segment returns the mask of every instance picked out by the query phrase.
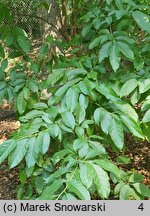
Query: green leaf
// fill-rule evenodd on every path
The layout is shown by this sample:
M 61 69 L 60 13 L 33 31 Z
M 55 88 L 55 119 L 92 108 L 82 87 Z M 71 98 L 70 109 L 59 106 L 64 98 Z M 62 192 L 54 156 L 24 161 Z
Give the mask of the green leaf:
M 89 141 L 89 145 L 91 146 L 93 150 L 95 150 L 96 153 L 101 156 L 102 155 L 107 155 L 107 153 L 105 149 L 101 143 L 94 141 Z
M 71 150 L 69 149 L 64 149 L 62 150 L 57 152 L 52 156 L 51 160 L 52 160 L 54 165 L 64 158 L 64 157 L 70 153 L 71 153 Z
M 99 52 L 99 63 L 103 61 L 104 59 L 108 57 L 110 49 L 112 42 L 110 41 L 108 42 L 106 42 L 101 48 Z
M 0 91 L 0 106 L 2 104 L 4 97 L 5 93 L 5 89 L 1 90 Z
M 78 103 L 75 111 L 76 117 L 76 119 L 79 125 L 85 120 L 86 113 L 84 108 L 82 108 Z
M 72 157 L 73 155 L 74 154 L 70 155 L 67 155 L 69 156 L 65 158 L 64 162 L 66 163 L 67 162 L 66 168 L 67 166 L 67 168 L 71 168 L 76 167 L 74 166 L 78 164 L 76 163 L 78 163 L 76 159 Z M 65 176 L 67 177 L 67 176 L 69 173 Z M 70 174 L 71 176 L 71 173 Z
M 8 163 L 10 167 L 11 168 L 15 167 L 17 165 L 21 162 L 25 155 L 27 151 L 28 145 L 28 139 L 23 139 L 19 141 L 18 141 L 16 145 L 16 147 L 13 151 L 9 156 L 8 159 Z
M 17 86 L 21 84 L 24 84 L 25 83 L 25 79 L 21 78 L 20 78 L 16 80 L 15 79 L 14 85 Z
M 13 73 L 12 76 L 14 73 L 14 81 L 17 77 L 17 80 L 15 81 L 16 83 L 18 79 L 24 79 L 24 83 L 26 81 L 27 75 L 25 72 L 25 71 L 17 73 L 14 71 L 10 71 Z
M 13 92 L 12 88 L 8 87 L 7 88 L 7 99 L 9 104 L 13 98 Z
M 121 189 L 125 184 L 124 182 L 120 182 L 115 186 L 114 191 L 114 195 L 115 195 L 119 194 Z
M 112 90 L 111 83 L 100 83 L 100 84 L 96 89 L 96 90 L 106 97 L 108 100 L 115 101 L 120 100 L 120 99 L 113 89 Z
M 87 73 L 87 72 L 84 68 L 80 68 L 78 69 L 74 69 L 67 72 L 67 77 L 71 77 L 72 78 L 73 77 L 81 74 L 82 75 L 86 75 Z
M 62 87 L 58 90 L 57 91 L 55 94 L 56 97 L 62 97 L 64 94 L 68 89 L 70 87 L 77 83 L 81 80 L 81 78 L 77 78 L 69 81 L 64 85 L 62 86 L 64 87 Z
M 23 115 L 23 119 L 29 120 L 32 119 L 39 117 L 40 117 L 45 113 L 43 111 L 37 110 L 33 110 L 29 112 L 24 116 Z
M 123 155 L 122 156 L 118 156 L 116 159 L 116 162 L 122 164 L 130 164 L 131 163 L 131 159 L 127 156 Z
M 57 97 L 58 96 L 53 96 L 49 98 L 48 103 L 49 107 L 53 108 L 51 107 L 55 104 L 57 104 L 61 101 L 62 97 L 63 96 Z
M 66 105 L 69 111 L 73 112 L 75 110 L 77 103 L 79 92 L 77 88 L 73 87 L 71 88 L 69 88 L 66 94 Z
M 93 23 L 95 29 L 99 29 L 102 24 L 102 23 L 99 17 L 97 17 L 93 20 L 92 24 Z
M 97 108 L 94 112 L 94 120 L 98 126 L 99 124 L 100 126 L 100 123 L 104 114 L 104 110 L 101 108 Z
M 150 136 L 149 123 L 147 124 L 148 123 L 144 124 L 143 122 L 143 132 L 147 141 L 150 142 Z
M 113 117 L 111 121 L 111 125 L 109 131 L 111 138 L 116 146 L 119 150 L 123 150 L 122 149 L 124 145 L 124 138 L 123 127 L 121 123 L 120 119 Z
M 123 122 L 126 126 L 133 134 L 134 135 L 137 137 L 141 138 L 142 140 L 144 137 L 143 132 L 142 131 L 139 125 L 139 124 L 129 117 L 124 115 L 122 115 L 120 116 Z
M 149 90 L 150 88 L 150 79 L 146 79 L 142 81 L 139 83 L 139 92 L 142 93 L 143 93 Z
M 4 89 L 6 87 L 6 83 L 7 82 L 3 81 L 1 82 L 0 83 L 0 91 Z
M 142 30 L 147 31 L 149 34 L 150 32 L 150 20 L 148 16 L 144 13 L 143 13 L 140 11 L 134 11 L 133 10 L 132 15 L 134 19 Z
M 137 103 L 138 103 L 139 99 L 140 99 L 140 95 L 138 91 L 138 89 L 135 89 L 131 95 L 130 100 L 133 106 Z
M 90 80 L 88 79 L 84 79 L 84 80 L 79 82 L 79 87 L 81 92 L 86 95 L 90 95 L 91 86 L 90 85 Z
M 88 107 L 88 103 L 89 103 L 88 97 L 83 94 L 80 94 L 79 99 L 79 103 L 81 107 L 81 108 L 86 109 Z
M 48 128 L 50 136 L 54 138 L 58 136 L 60 131 L 60 129 L 58 125 L 56 124 L 52 124 L 51 122 L 51 126 L 50 124 Z M 49 123 L 50 123 L 50 122 L 49 121 Z
M 38 93 L 38 87 L 34 81 L 33 80 L 29 80 L 29 82 L 27 84 L 30 90 L 34 93 Z
M 121 40 L 127 43 L 134 44 L 135 42 L 135 40 L 129 37 L 125 36 L 118 36 L 114 39 L 117 39 L 119 42 Z M 128 20 L 123 20 L 128 23 L 130 21 Z
M 27 180 L 26 171 L 27 170 L 23 169 L 22 170 L 21 169 L 19 173 L 20 183 L 23 185 L 25 185 Z
M 14 91 L 15 93 L 24 88 L 25 84 L 24 82 L 23 84 L 19 85 L 14 88 Z
M 4 49 L 0 44 L 0 56 L 1 58 L 5 58 L 5 54 Z
M 68 127 L 67 127 L 62 121 L 59 125 L 62 130 L 69 133 L 73 133 L 73 129 L 72 129 Z
M 37 65 L 34 61 L 31 65 L 31 68 L 34 73 L 38 73 L 39 70 L 38 65 L 38 63 Z
M 95 157 L 99 155 L 97 154 L 99 153 L 95 152 L 96 151 L 90 148 L 88 153 L 85 158 L 86 160 L 95 158 Z
M 129 185 L 125 185 L 121 188 L 120 193 L 120 197 L 119 195 L 120 200 L 132 200 L 133 198 L 137 200 L 141 200 L 141 196 L 140 198 L 136 193 L 133 188 L 132 189 Z
M 88 128 L 90 126 L 88 125 L 93 125 L 94 121 L 92 120 L 85 120 L 82 124 L 82 128 Z M 95 137 L 99 137 L 101 136 L 97 136 Z
M 70 112 L 65 112 L 61 114 L 63 122 L 66 123 L 64 124 L 70 128 L 74 129 L 75 125 L 75 119 L 72 113 Z
M 28 53 L 29 52 L 31 47 L 31 43 L 30 43 L 28 39 L 27 41 L 27 38 L 23 36 L 19 35 L 18 37 L 17 35 L 17 41 L 22 50 L 26 53 Z
M 76 180 L 72 180 L 70 181 L 69 181 L 68 185 L 68 189 L 72 192 L 76 194 L 81 200 L 90 200 L 90 195 L 88 190 L 84 187 L 82 183 Z
M 109 53 L 109 57 L 111 65 L 115 73 L 117 71 L 120 65 L 120 58 L 121 60 L 120 52 L 117 45 L 115 44 L 113 44 L 110 49 Z
M 110 126 L 111 128 L 112 115 L 110 113 L 103 109 L 103 111 L 101 112 L 103 112 L 102 116 L 101 123 L 100 123 L 102 131 L 106 134 L 110 133 L 109 132 Z
M 48 184 L 54 181 L 54 179 L 59 178 L 57 177 L 61 178 L 59 177 L 64 174 L 69 173 L 70 170 L 66 167 L 60 167 L 58 170 L 53 173 L 47 178 L 45 178 L 45 183 Z
M 148 109 L 150 109 L 150 96 L 148 96 L 142 105 L 141 110 L 144 111 Z
M 14 51 L 14 50 L 10 52 L 8 56 L 9 58 L 14 59 L 23 55 L 24 54 L 20 51 Z
M 114 104 L 115 108 L 115 112 L 117 108 L 118 111 L 119 109 L 119 113 L 120 115 L 120 111 L 123 115 L 125 115 L 129 117 L 135 121 L 136 122 L 138 122 L 138 116 L 134 108 L 132 108 L 132 106 L 130 104 L 126 103 L 119 102 L 115 102 Z
M 97 79 L 97 74 L 98 76 L 97 72 L 93 71 L 92 71 L 88 73 L 87 76 L 88 79 L 93 79 L 95 82 Z
M 24 97 L 24 93 L 25 92 L 21 91 L 18 96 L 17 99 L 17 107 L 20 114 L 23 114 L 25 112 L 27 104 L 27 102 Z
M 0 164 L 7 158 L 14 149 L 16 146 L 16 142 L 14 140 L 10 139 L 11 140 L 8 140 L 4 142 L 0 145 Z
M 90 43 L 89 48 L 90 49 L 92 49 L 99 45 L 100 45 L 101 40 L 101 36 L 100 36 L 96 38 Z
M 39 51 L 40 58 L 41 57 L 43 57 L 47 55 L 48 53 L 48 44 L 47 43 L 43 43 L 40 48 Z
M 23 199 L 24 189 L 23 185 L 22 187 L 21 185 L 18 189 L 17 194 L 17 199 L 19 200 Z
M 136 57 L 135 59 L 134 57 L 134 67 L 136 70 L 137 71 L 141 70 L 144 66 L 145 61 L 144 63 L 144 61 L 145 60 L 140 57 Z
M 107 174 L 102 168 L 97 165 L 91 163 L 89 164 L 93 175 L 93 179 L 95 184 L 97 188 L 97 191 L 101 198 L 108 198 L 110 193 L 110 189 L 109 178 Z
M 150 108 L 145 114 L 142 120 L 145 124 L 146 123 L 150 121 Z
M 41 194 L 43 190 L 44 186 L 44 182 L 43 177 L 39 176 L 36 176 L 35 181 L 34 185 L 35 183 L 35 189 L 38 194 Z
M 25 157 L 26 161 L 27 167 L 30 168 L 35 165 L 36 162 L 39 155 L 39 150 L 36 142 L 36 138 L 35 137 L 31 137 L 28 141 L 28 149 Z
M 119 0 L 115 0 L 115 3 L 118 8 L 119 9 L 121 10 L 119 10 L 120 12 L 123 8 L 123 2 Z
M 131 79 L 127 81 L 122 87 L 120 91 L 120 97 L 126 96 L 129 95 L 133 90 L 134 92 L 134 90 L 137 86 L 138 85 L 138 81 L 135 79 Z
M 84 134 L 84 128 L 82 127 L 76 127 L 75 129 L 75 133 L 76 133 L 78 137 L 82 137 Z
M 110 5 L 112 2 L 112 0 L 106 0 L 106 2 L 110 7 Z
M 23 90 L 24 97 L 27 101 L 29 99 L 30 91 L 30 89 L 26 87 L 24 87 Z
M 120 200 L 129 200 L 130 192 L 131 189 L 129 185 L 125 185 L 121 188 L 120 193 L 120 197 L 119 195 Z
M 44 109 L 47 109 L 48 108 L 47 104 L 42 102 L 37 102 L 39 103 L 34 104 L 33 108 L 36 109 L 42 109 L 40 110 Z
M 117 166 L 110 161 L 111 160 L 105 159 L 97 159 L 99 160 L 94 160 L 95 163 L 105 170 L 106 170 L 113 173 L 118 178 L 120 179 L 121 177 L 121 173 Z
M 89 186 L 91 186 L 93 181 L 92 178 L 91 174 L 91 170 L 89 170 L 89 166 L 88 166 L 85 164 L 80 163 L 80 178 L 82 182 L 82 183 L 87 189 L 91 187 Z
M 73 195 L 70 193 L 66 193 L 62 198 L 62 200 L 77 200 L 77 198 Z
M 84 37 L 88 36 L 87 35 L 90 31 L 92 27 L 92 24 L 87 24 L 87 26 L 86 24 L 82 30 L 82 36 Z
M 78 150 L 83 146 L 87 144 L 87 140 L 86 140 L 82 138 L 80 138 L 76 139 L 73 143 L 73 147 L 74 151 L 77 151 Z
M 79 156 L 79 158 L 83 158 L 84 157 L 88 154 L 89 148 L 89 147 L 88 143 L 85 143 L 80 149 L 78 152 Z
M 134 53 L 133 52 L 128 45 L 122 42 L 117 42 L 117 45 L 119 49 L 122 53 L 124 55 L 128 58 L 132 60 L 134 59 Z
M 145 178 L 142 174 L 138 173 L 133 173 L 129 178 L 129 182 L 133 182 L 131 183 L 139 182 L 137 183 L 142 182 L 143 182 L 144 178 Z
M 55 180 L 53 183 L 45 187 L 45 188 L 40 196 L 40 197 L 37 198 L 37 200 L 51 200 L 54 196 L 54 195 L 58 190 L 59 188 L 63 186 L 63 180 Z
M 7 59 L 3 59 L 3 61 L 1 63 L 1 67 L 4 72 L 8 66 L 8 60 Z
M 0 67 L 0 82 L 5 80 L 5 73 Z M 10 76 L 11 76 L 11 75 L 10 74 Z
M 50 143 L 50 136 L 48 131 L 41 131 L 38 136 L 37 139 L 37 144 L 39 148 L 41 153 L 44 154 L 48 151 Z
M 145 197 L 150 197 L 150 191 L 149 187 L 141 183 L 134 183 L 133 185 L 137 192 L 144 196 Z
M 49 75 L 47 83 L 49 84 L 53 84 L 52 85 L 59 81 L 64 75 L 65 71 L 64 68 L 59 69 L 53 70 L 51 74 Z

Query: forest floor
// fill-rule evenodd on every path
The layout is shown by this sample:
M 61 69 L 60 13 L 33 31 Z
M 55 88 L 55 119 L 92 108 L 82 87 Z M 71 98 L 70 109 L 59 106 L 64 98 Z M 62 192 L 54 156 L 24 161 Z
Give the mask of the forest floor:
M 145 176 L 144 183 L 145 184 L 149 186 L 150 186 L 150 144 L 145 141 L 143 142 L 138 142 L 134 140 L 131 136 L 127 136 L 125 142 L 127 147 L 125 151 L 120 154 L 128 156 L 131 158 L 131 163 L 126 165 L 122 165 L 119 167 L 126 171 L 134 170 L 138 170 L 137 171 Z M 17 199 L 17 189 L 19 185 L 18 173 L 18 169 L 16 168 L 9 170 L 9 168 L 7 164 L 7 161 L 4 161 L 4 163 L 0 165 L 0 200 L 6 200 Z M 0 145 L 1 143 L 9 138 L 13 131 L 16 131 L 19 127 L 19 123 L 16 119 L 13 110 L 8 107 L 7 103 L 3 103 L 3 107 L 0 107 Z
M 9 170 L 9 168 L 7 164 L 7 161 L 3 161 L 5 162 L 0 165 L 0 200 L 4 200 L 17 199 L 17 188 L 19 184 L 18 173 L 18 169 L 16 168 Z M 3 106 L 0 107 L 0 145 L 6 140 L 10 137 L 11 133 L 15 131 L 19 128 L 19 123 L 16 119 L 13 110 L 8 107 L 8 105 L 5 101 L 3 105 Z

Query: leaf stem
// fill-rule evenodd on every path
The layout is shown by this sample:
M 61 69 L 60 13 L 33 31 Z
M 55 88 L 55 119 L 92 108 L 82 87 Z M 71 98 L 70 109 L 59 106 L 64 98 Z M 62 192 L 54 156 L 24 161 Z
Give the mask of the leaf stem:
M 77 164 L 73 173 L 72 174 L 72 175 L 69 180 L 68 180 L 64 189 L 58 196 L 56 200 L 60 200 L 59 199 L 62 195 L 62 194 L 66 192 L 68 185 L 69 182 L 71 181 L 75 174 L 77 170 L 78 166 L 78 164 Z

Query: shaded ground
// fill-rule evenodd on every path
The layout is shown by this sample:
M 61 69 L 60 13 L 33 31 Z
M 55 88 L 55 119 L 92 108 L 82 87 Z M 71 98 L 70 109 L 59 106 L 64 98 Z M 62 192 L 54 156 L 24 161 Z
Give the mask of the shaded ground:
M 136 170 L 138 171 L 145 176 L 144 183 L 149 186 L 150 186 L 150 144 L 146 142 L 138 142 L 133 140 L 132 137 L 128 136 L 126 138 L 126 143 L 127 149 L 124 153 L 123 151 L 122 154 L 129 155 L 131 159 L 131 163 L 127 165 L 121 165 L 121 169 L 129 171 L 130 170 Z M 17 199 L 17 189 L 19 182 L 18 176 L 18 172 L 17 168 L 10 170 L 9 169 L 6 160 L 1 166 L 0 164 L 0 200 Z M 11 133 L 19 128 L 19 122 L 15 120 L 15 116 L 13 112 L 14 111 L 9 111 L 7 106 L 6 106 L 1 109 L 0 107 L 0 144 L 5 140 L 7 140 Z
M 126 154 L 130 156 L 131 160 L 131 164 L 128 165 L 124 168 L 127 170 L 131 169 L 136 170 L 145 176 L 144 182 L 143 183 L 149 186 L 150 186 L 150 143 L 146 142 L 140 142 L 134 141 L 129 137 L 128 136 L 126 145 L 127 147 Z
M 18 176 L 18 172 L 17 168 L 10 170 L 9 169 L 6 162 L 5 162 L 1 165 L 0 166 L 0 200 L 4 200 L 17 199 L 17 189 L 19 182 Z
M 19 181 L 17 175 L 18 177 L 18 172 L 17 168 L 13 169 L 10 171 L 7 164 L 7 161 L 6 161 L 1 165 L 0 166 L 0 200 L 17 199 L 17 188 Z M 2 108 L 1 106 L 0 109 L 0 144 L 6 140 L 7 140 L 11 133 L 19 128 L 19 123 L 20 122 L 16 121 L 14 112 L 8 107 L 7 103 L 4 103 Z

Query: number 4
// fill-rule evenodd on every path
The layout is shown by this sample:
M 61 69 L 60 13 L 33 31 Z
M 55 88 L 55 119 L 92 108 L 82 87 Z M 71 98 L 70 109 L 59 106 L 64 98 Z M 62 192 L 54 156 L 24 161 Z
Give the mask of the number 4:
M 143 211 L 144 209 L 143 203 L 141 203 L 138 208 L 139 210 Z

